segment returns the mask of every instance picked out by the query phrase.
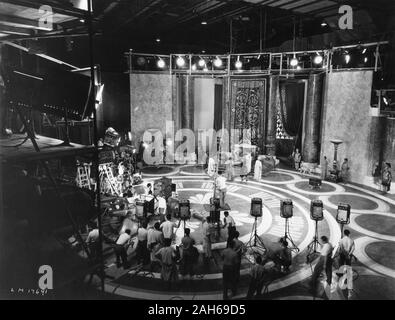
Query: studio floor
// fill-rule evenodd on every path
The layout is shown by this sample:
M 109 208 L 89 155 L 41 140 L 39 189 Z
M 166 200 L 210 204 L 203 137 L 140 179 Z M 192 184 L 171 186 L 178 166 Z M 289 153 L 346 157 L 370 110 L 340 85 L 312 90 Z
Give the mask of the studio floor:
M 265 175 L 259 182 L 251 179 L 247 182 L 241 182 L 238 177 L 232 182 L 228 182 L 227 202 L 231 208 L 230 213 L 234 218 L 242 241 L 246 243 L 250 240 L 254 219 L 249 213 L 251 198 L 258 197 L 263 199 L 263 217 L 258 219 L 257 232 L 268 248 L 285 234 L 285 219 L 280 217 L 280 199 L 292 199 L 294 206 L 294 216 L 289 220 L 291 237 L 300 251 L 294 251 L 293 265 L 287 274 L 274 275 L 265 288 L 265 293 L 260 299 L 313 299 L 310 289 L 309 282 L 315 262 L 311 264 L 306 262 L 307 248 L 315 234 L 315 222 L 310 219 L 310 201 L 316 199 L 322 200 L 324 205 L 324 220 L 318 223 L 318 236 L 326 235 L 335 247 L 341 238 L 341 230 L 336 220 L 336 210 L 339 202 L 349 203 L 351 207 L 351 223 L 345 227 L 350 230 L 356 245 L 355 256 L 357 260 L 353 262 L 354 278 L 352 294 L 349 299 L 395 299 L 395 200 L 392 195 L 387 196 L 371 188 L 349 184 L 345 185 L 323 182 L 321 189 L 310 189 L 308 178 L 293 171 L 282 169 L 278 169 Z M 219 251 L 226 246 L 223 240 L 213 246 L 213 258 L 207 270 L 196 266 L 196 276 L 191 280 L 180 281 L 170 288 L 165 288 L 160 277 L 160 268 L 151 271 L 141 270 L 135 265 L 128 270 L 118 269 L 110 257 L 106 262 L 106 272 L 109 277 L 105 284 L 105 291 L 124 298 L 165 300 L 174 299 L 222 299 L 222 268 Z M 212 193 L 212 181 L 200 168 L 192 166 L 177 167 L 149 168 L 143 170 L 144 184 L 166 175 L 177 185 L 177 191 L 181 199 L 189 199 L 191 203 L 192 218 L 185 225 L 191 229 L 192 236 L 199 240 L 201 229 L 201 215 L 205 215 L 204 204 L 208 204 Z M 237 295 L 232 299 L 242 299 L 246 297 L 249 281 L 248 271 L 251 265 L 249 258 L 245 257 L 242 262 L 240 283 Z M 347 299 L 340 289 L 331 295 L 329 299 Z M 178 238 L 182 237 L 184 228 L 180 227 L 176 233 Z M 321 292 L 319 298 L 329 298 Z M 339 281 L 335 278 L 333 286 L 337 285 Z M 133 249 L 128 253 L 133 256 Z M 197 241 L 198 248 L 202 244 Z

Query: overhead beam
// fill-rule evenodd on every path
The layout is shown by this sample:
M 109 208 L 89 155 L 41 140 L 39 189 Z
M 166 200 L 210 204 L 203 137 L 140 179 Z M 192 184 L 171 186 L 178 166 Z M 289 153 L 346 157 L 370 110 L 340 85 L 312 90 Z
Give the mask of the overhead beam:
M 33 31 L 32 29 L 16 27 L 11 26 L 3 25 L 0 24 L 0 33 L 3 33 L 16 35 L 33 36 Z
M 4 15 L 0 14 L 0 24 L 12 27 L 21 28 L 25 28 L 37 30 L 50 31 L 56 29 L 56 25 L 54 23 L 52 29 L 41 27 L 38 20 L 33 20 L 19 17 L 11 16 Z
M 87 15 L 87 11 L 83 10 L 73 7 L 71 3 L 68 3 L 71 5 L 64 5 L 60 3 L 52 1 L 46 0 L 0 0 L 4 3 L 8 3 L 12 5 L 17 5 L 29 8 L 39 9 L 41 6 L 46 5 L 50 6 L 53 10 L 54 13 L 59 14 L 65 15 L 73 17 L 82 19 Z

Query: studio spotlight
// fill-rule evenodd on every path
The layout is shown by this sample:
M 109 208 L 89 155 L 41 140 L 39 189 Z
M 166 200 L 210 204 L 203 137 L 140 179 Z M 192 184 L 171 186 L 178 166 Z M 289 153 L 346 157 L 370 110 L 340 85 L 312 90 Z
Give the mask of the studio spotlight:
M 293 215 L 293 203 L 291 199 L 280 200 L 280 216 L 284 218 L 291 218 Z
M 350 54 L 347 53 L 345 56 L 345 60 L 346 64 L 349 64 L 350 60 L 351 62 L 351 58 Z
M 164 68 L 166 65 L 165 61 L 164 60 L 160 58 L 157 62 L 157 66 L 160 68 Z
M 202 58 L 198 61 L 199 68 L 200 67 L 204 67 L 206 64 L 205 60 Z
M 242 62 L 240 60 L 240 56 L 238 56 L 236 63 L 235 61 L 235 66 L 237 69 L 241 69 L 242 67 Z
M 180 56 L 180 58 L 179 56 L 176 60 L 176 63 L 178 67 L 184 67 L 185 63 L 185 59 L 184 58 Z
M 292 67 L 296 67 L 298 64 L 298 58 L 297 60 L 295 53 L 292 59 L 291 58 L 290 64 Z
M 214 66 L 218 68 L 220 68 L 222 65 L 222 61 L 218 56 L 214 61 Z
M 179 207 L 180 219 L 184 220 L 184 221 L 191 218 L 190 203 L 190 201 L 188 200 L 181 200 L 179 203 Z
M 323 60 L 323 58 L 318 52 L 316 56 L 315 55 L 313 62 L 314 60 L 314 64 L 318 64 L 316 65 L 322 64 Z
M 312 202 L 311 200 L 310 212 L 310 216 L 312 220 L 319 221 L 323 220 L 324 216 L 323 215 L 323 202 L 320 200 L 313 200 Z
M 251 207 L 250 212 L 251 216 L 256 217 L 261 217 L 262 215 L 262 199 L 260 198 L 252 198 L 251 201 Z

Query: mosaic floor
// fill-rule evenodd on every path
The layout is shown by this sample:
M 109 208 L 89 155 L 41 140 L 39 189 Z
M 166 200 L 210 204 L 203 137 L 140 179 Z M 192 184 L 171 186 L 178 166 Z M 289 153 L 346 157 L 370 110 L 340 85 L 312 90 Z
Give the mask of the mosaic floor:
M 289 273 L 282 275 L 273 275 L 272 281 L 267 287 L 263 299 L 312 299 L 309 287 L 312 265 L 306 263 L 307 247 L 313 238 L 315 230 L 315 222 L 310 219 L 310 201 L 316 199 L 322 200 L 324 204 L 324 220 L 318 223 L 318 236 L 327 235 L 333 245 L 337 244 L 341 236 L 341 230 L 335 219 L 338 202 L 349 203 L 352 207 L 351 222 L 347 227 L 356 243 L 355 255 L 358 260 L 353 264 L 354 276 L 354 287 L 352 299 L 395 299 L 395 201 L 373 190 L 352 185 L 340 185 L 327 182 L 323 182 L 321 189 L 310 189 L 307 178 L 292 171 L 278 169 L 263 176 L 260 182 L 251 180 L 244 184 L 237 177 L 234 182 L 228 182 L 227 202 L 231 208 L 230 214 L 235 218 L 241 241 L 249 242 L 254 220 L 249 214 L 251 198 L 258 197 L 263 199 L 263 216 L 257 220 L 257 232 L 268 249 L 276 243 L 280 237 L 284 235 L 285 219 L 280 217 L 280 199 L 293 199 L 294 215 L 289 221 L 291 235 L 300 252 L 294 252 L 293 265 Z M 137 272 L 136 265 L 129 270 L 117 269 L 112 258 L 107 261 L 107 274 L 112 278 L 107 280 L 105 288 L 107 292 L 125 297 L 143 299 L 222 299 L 222 268 L 219 253 L 226 243 L 220 240 L 214 247 L 214 258 L 207 270 L 198 265 L 195 270 L 197 274 L 194 279 L 181 281 L 169 289 L 163 287 L 159 269 L 148 272 L 142 270 Z M 201 168 L 192 166 L 186 166 L 177 168 L 163 167 L 164 173 L 157 169 L 143 171 L 144 182 L 156 179 L 164 174 L 173 179 L 180 198 L 190 200 L 193 217 L 185 225 L 191 229 L 192 236 L 200 240 L 201 221 L 200 217 L 205 214 L 204 207 L 212 195 L 212 183 Z M 244 298 L 248 288 L 249 280 L 248 273 L 250 265 L 249 257 L 245 257 L 242 262 L 239 290 L 236 299 Z M 332 294 L 331 299 L 346 299 L 342 294 Z M 178 239 L 184 234 L 181 226 L 176 232 Z M 129 253 L 131 258 L 134 254 L 132 249 Z M 198 247 L 202 244 L 197 241 Z

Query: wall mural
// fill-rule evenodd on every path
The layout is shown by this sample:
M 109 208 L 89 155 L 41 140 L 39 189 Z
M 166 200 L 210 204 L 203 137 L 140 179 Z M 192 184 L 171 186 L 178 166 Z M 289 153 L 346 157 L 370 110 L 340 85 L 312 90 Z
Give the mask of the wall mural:
M 230 125 L 231 129 L 236 129 L 232 134 L 231 140 L 233 143 L 248 142 L 262 149 L 264 143 L 265 129 L 264 125 L 266 106 L 266 80 L 232 80 L 231 107 Z

